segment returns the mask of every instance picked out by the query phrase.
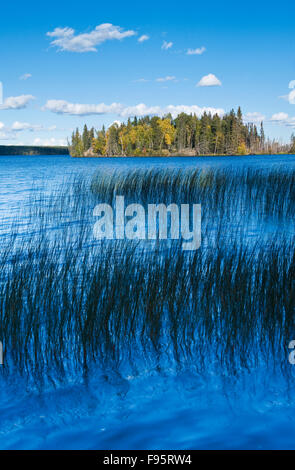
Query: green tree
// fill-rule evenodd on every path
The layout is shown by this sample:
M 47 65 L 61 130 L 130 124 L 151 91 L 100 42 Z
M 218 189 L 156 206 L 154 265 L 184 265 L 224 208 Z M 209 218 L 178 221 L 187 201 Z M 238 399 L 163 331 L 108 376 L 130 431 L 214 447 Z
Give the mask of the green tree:
M 87 126 L 85 123 L 83 131 L 82 138 L 83 147 L 84 151 L 87 151 L 91 146 L 92 141 L 91 140 L 90 134 L 88 130 Z
M 295 154 L 295 134 L 292 134 L 291 139 L 291 145 L 289 153 L 294 154 Z
M 106 155 L 110 156 L 119 155 L 121 154 L 121 151 L 119 143 L 119 128 L 117 123 L 114 123 L 108 130 L 106 134 Z

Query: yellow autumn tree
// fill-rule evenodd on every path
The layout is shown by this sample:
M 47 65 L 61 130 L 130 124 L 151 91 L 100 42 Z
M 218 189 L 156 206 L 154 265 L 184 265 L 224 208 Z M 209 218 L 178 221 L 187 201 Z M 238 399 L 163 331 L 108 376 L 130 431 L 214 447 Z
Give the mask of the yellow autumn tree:
M 238 155 L 245 155 L 249 152 L 247 152 L 247 148 L 245 142 L 241 142 L 238 147 L 237 151 Z
M 105 155 L 106 151 L 106 137 L 104 131 L 99 131 L 96 138 L 93 138 L 92 143 L 92 147 L 95 154 L 100 155 Z
M 158 121 L 157 122 L 161 132 L 161 138 L 160 149 L 161 151 L 164 143 L 168 146 L 166 147 L 170 148 L 174 141 L 175 137 L 175 129 L 173 125 L 171 123 L 170 119 L 166 118 L 164 119 L 158 119 Z

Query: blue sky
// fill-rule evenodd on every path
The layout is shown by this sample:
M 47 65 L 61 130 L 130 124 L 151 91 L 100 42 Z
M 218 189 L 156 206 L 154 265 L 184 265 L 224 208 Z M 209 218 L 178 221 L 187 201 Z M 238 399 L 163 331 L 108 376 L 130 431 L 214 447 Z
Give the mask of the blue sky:
M 3 103 L 0 107 L 0 144 L 64 144 L 74 128 L 87 124 L 99 128 L 104 123 L 109 126 L 114 120 L 125 121 L 128 116 L 171 111 L 174 116 L 182 110 L 199 114 L 208 108 L 222 113 L 241 105 L 246 120 L 259 122 L 263 118 L 267 135 L 287 142 L 295 127 L 295 81 L 295 45 L 294 30 L 295 4 L 285 0 L 274 3 L 250 0 L 246 2 L 196 1 L 171 2 L 166 1 L 134 2 L 64 2 L 52 0 L 46 4 L 18 1 L 1 6 L 0 28 L 1 34 L 0 60 L 0 80 L 3 85 Z

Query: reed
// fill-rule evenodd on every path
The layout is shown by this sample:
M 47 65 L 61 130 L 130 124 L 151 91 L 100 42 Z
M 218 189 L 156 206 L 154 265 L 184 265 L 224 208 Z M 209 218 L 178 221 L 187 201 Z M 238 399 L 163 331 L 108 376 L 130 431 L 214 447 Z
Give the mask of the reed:
M 177 170 L 138 170 L 127 173 L 101 173 L 89 179 L 75 177 L 50 191 L 35 192 L 26 209 L 1 236 L 0 271 L 0 339 L 3 343 L 5 367 L 1 369 L 3 377 L 13 370 L 20 374 L 57 380 L 68 375 L 82 375 L 96 367 L 119 367 L 144 368 L 151 360 L 160 366 L 181 367 L 191 363 L 200 371 L 205 368 L 224 369 L 233 374 L 260 361 L 285 368 L 288 343 L 295 335 L 295 255 L 293 227 L 289 219 L 295 212 L 295 172 L 283 170 L 262 171 L 249 169 L 243 172 L 224 170 L 195 170 L 191 171 Z M 92 234 L 94 205 L 99 201 L 112 203 L 116 194 L 123 195 L 132 202 L 152 203 L 187 202 L 202 203 L 202 247 L 194 252 L 183 252 L 179 241 L 95 241 Z M 265 230 L 261 220 L 271 223 L 269 231 Z
M 153 169 L 147 170 L 139 169 L 128 171 L 98 172 L 93 178 L 91 184 L 91 191 L 99 197 L 108 198 L 107 202 L 112 203 L 114 196 L 118 194 L 124 194 L 126 198 L 135 196 L 143 202 L 154 203 L 160 201 L 189 203 L 194 202 L 201 202 L 204 209 L 215 215 L 221 211 L 230 216 L 235 216 L 241 211 L 247 211 L 247 215 L 252 215 L 263 217 L 290 218 L 294 216 L 295 204 L 295 170 L 290 170 L 283 167 L 267 171 L 260 169 L 243 168 L 233 169 L 198 169 L 194 168 L 186 169 Z

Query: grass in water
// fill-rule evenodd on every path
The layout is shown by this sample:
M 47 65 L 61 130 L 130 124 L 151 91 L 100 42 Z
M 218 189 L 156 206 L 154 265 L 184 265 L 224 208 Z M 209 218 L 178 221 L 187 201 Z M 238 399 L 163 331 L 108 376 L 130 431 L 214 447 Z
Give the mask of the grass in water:
M 142 367 L 150 361 L 179 368 L 193 363 L 199 371 L 209 366 L 237 373 L 242 368 L 249 368 L 262 360 L 284 368 L 286 364 L 286 346 L 295 333 L 295 251 L 294 246 L 295 172 L 283 170 L 264 171 L 247 169 L 243 171 L 221 170 L 152 170 L 100 173 L 88 180 L 76 177 L 47 193 L 35 191 L 26 210 L 1 237 L 0 272 L 0 338 L 3 342 L 5 367 L 1 369 L 4 377 L 12 370 L 30 376 L 49 377 L 54 381 L 71 374 L 84 374 L 95 366 L 119 368 L 127 363 L 133 368 Z M 195 252 L 183 252 L 180 241 L 95 241 L 92 233 L 94 221 L 92 214 L 95 204 L 100 201 L 112 204 L 116 195 L 124 195 L 127 201 L 143 203 L 202 203 L 202 246 Z

